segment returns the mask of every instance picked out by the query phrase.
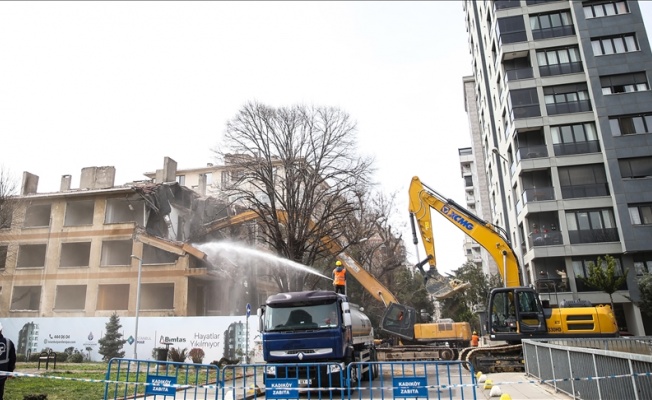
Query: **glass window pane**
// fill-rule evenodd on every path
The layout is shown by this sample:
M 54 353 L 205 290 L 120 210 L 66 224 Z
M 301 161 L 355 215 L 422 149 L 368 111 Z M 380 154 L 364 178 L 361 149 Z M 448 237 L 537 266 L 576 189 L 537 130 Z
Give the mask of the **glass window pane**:
M 531 17 L 530 20 L 531 29 L 534 30 L 536 30 L 540 29 L 540 26 L 539 22 L 538 17 Z
M 614 54 L 614 49 L 612 41 L 612 39 L 605 39 L 603 40 L 602 41 L 603 49 L 605 55 L 612 54 Z
M 541 66 L 544 66 L 548 65 L 548 64 L 545 52 L 538 52 L 537 55 L 538 64 Z
M 577 48 L 569 48 L 568 51 L 571 62 L 576 62 L 580 61 L 579 53 Z
M 650 132 L 652 128 L 652 115 L 646 115 L 644 118 L 646 127 L 644 132 Z
M 541 16 L 539 17 L 540 29 L 547 29 L 551 27 L 550 22 L 550 20 L 548 16 Z
M 625 46 L 624 43 L 623 38 L 617 37 L 619 38 L 613 38 L 614 47 L 614 51 L 617 53 L 622 53 L 626 52 Z
M 575 125 L 574 127 L 575 141 L 578 142 L 585 142 L 586 140 L 585 131 L 584 133 L 583 125 Z
M 559 14 L 554 14 L 550 16 L 551 24 L 552 27 L 557 27 L 562 26 L 562 22 L 561 17 Z
M 605 15 L 609 16 L 616 15 L 615 5 L 612 3 L 608 3 L 603 5 L 604 7 Z
M 545 95 L 544 98 L 546 104 L 554 104 L 555 102 L 555 96 L 553 95 Z
M 593 211 L 589 213 L 590 222 L 592 230 L 593 229 L 602 229 L 603 227 L 603 223 L 600 214 L 601 213 L 597 211 Z
M 616 2 L 616 6 L 619 14 L 623 14 L 628 12 L 626 3 L 625 1 L 621 1 L 617 3 Z
M 578 226 L 579 230 L 588 230 L 590 229 L 589 216 L 587 212 L 578 212 L 577 214 Z
M 637 51 L 638 49 L 638 45 L 637 47 L 636 41 L 634 36 L 626 36 L 625 39 L 627 50 L 628 51 Z
M 574 142 L 572 128 L 571 130 L 571 126 L 563 126 L 561 130 L 562 132 L 562 138 L 564 143 L 572 143 Z
M 584 130 L 586 134 L 587 140 L 597 140 L 597 136 L 595 130 L 595 126 L 591 123 L 588 123 L 584 124 Z
M 640 212 L 642 219 L 642 223 L 647 224 L 652 224 L 652 207 L 650 206 L 641 206 L 640 208 Z
M 594 55 L 601 55 L 603 54 L 601 45 L 601 41 L 597 40 L 593 40 L 595 41 L 592 41 L 592 46 Z
M 575 276 L 578 277 L 585 277 L 584 269 L 583 267 L 583 263 L 580 261 L 572 261 L 573 268 Z
M 558 63 L 559 62 L 560 64 L 569 63 L 570 61 L 568 53 L 568 52 L 565 48 L 564 50 L 560 50 L 557 54 L 559 59 Z
M 572 20 L 569 12 L 562 12 L 561 15 L 562 26 L 567 26 L 572 25 Z
M 566 216 L 567 223 L 567 227 L 569 231 L 573 231 L 577 230 L 577 226 L 576 217 L 575 213 L 567 213 Z
M 628 209 L 631 223 L 634 225 L 640 225 L 641 221 L 637 207 L 629 207 Z
M 633 117 L 632 119 L 634 124 L 635 132 L 638 133 L 645 133 L 645 127 L 644 122 L 642 117 Z
M 585 18 L 587 18 L 588 19 L 593 17 L 593 13 L 592 8 L 591 6 L 584 6 L 584 10 Z
M 553 143 L 553 144 L 557 144 L 561 143 L 561 141 L 559 131 L 559 127 L 551 127 L 551 135 Z
M 566 95 L 568 103 L 569 102 L 576 102 L 579 100 L 578 95 L 578 93 L 569 93 Z
M 615 228 L 615 224 L 613 218 L 613 216 L 610 210 L 603 210 L 602 213 L 602 221 L 604 225 L 604 228 Z
M 550 65 L 554 65 L 559 64 L 558 55 L 556 51 L 551 51 L 547 53 L 547 54 L 549 62 Z
M 620 130 L 619 123 L 618 119 L 611 119 L 609 120 L 611 132 L 613 136 L 620 136 L 621 134 Z

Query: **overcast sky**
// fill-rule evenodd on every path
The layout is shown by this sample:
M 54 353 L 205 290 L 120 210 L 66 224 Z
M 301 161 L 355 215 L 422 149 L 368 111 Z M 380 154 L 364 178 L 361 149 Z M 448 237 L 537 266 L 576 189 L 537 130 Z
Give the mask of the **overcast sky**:
M 194 168 L 215 161 L 210 149 L 219 143 L 227 122 L 246 102 L 254 100 L 276 107 L 299 104 L 340 107 L 357 121 L 360 153 L 376 157 L 376 179 L 386 193 L 399 193 L 395 226 L 405 225 L 404 237 L 413 262 L 417 259 L 410 235 L 407 205 L 407 189 L 413 175 L 443 194 L 463 203 L 464 195 L 457 149 L 471 144 L 463 99 L 462 77 L 472 73 L 461 1 L 411 1 L 195 2 L 0 2 L 0 166 L 20 180 L 24 170 L 39 176 L 39 192 L 58 191 L 62 175 L 72 174 L 72 188 L 78 188 L 81 168 L 92 166 L 116 166 L 116 185 L 145 178 L 142 173 L 162 168 L 165 155 L 177 161 L 179 168 Z M 463 233 L 435 214 L 434 228 L 439 270 L 446 272 L 463 265 Z M 648 27 L 652 16 L 652 2 L 641 2 Z

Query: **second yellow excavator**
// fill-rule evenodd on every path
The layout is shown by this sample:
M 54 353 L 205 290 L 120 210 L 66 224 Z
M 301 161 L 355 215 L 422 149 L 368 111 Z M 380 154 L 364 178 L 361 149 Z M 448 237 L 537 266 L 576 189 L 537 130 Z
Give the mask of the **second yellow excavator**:
M 420 265 L 430 262 L 430 268 L 427 272 L 435 283 L 435 290 L 444 298 L 456 291 L 437 274 L 431 210 L 434 210 L 473 239 L 485 249 L 502 268 L 498 268 L 505 287 L 491 289 L 486 308 L 488 314 L 486 330 L 490 340 L 507 343 L 502 345 L 469 348 L 459 352 L 460 359 L 469 361 L 478 372 L 521 371 L 524 367 L 521 340 L 528 338 L 589 338 L 618 336 L 618 328 L 612 308 L 607 305 L 593 305 L 579 301 L 562 303 L 557 308 L 545 307 L 534 287 L 522 286 L 518 259 L 503 231 L 494 225 L 483 220 L 456 203 L 423 184 L 418 177 L 413 177 L 409 190 L 410 212 L 416 219 L 427 257 Z M 399 316 L 408 310 L 394 303 L 386 312 L 381 323 L 381 328 L 391 331 L 407 340 L 411 338 L 409 327 L 393 328 L 400 320 Z

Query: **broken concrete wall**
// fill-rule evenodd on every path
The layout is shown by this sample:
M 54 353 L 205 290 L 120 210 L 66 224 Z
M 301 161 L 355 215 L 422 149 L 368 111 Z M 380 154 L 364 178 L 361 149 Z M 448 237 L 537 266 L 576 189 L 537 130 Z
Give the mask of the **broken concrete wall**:
M 33 194 L 37 193 L 38 186 L 39 176 L 30 173 L 26 171 L 23 172 L 23 176 L 21 190 L 21 195 Z
M 115 167 L 111 166 L 104 166 L 102 167 L 87 167 L 82 169 L 80 181 L 80 189 L 105 189 L 114 187 L 115 177 Z

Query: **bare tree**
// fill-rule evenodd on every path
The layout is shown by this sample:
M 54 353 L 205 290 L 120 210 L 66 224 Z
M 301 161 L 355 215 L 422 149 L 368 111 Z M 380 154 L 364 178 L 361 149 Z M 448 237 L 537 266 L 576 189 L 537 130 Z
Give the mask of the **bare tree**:
M 234 204 L 246 205 L 260 216 L 263 226 L 263 240 L 281 256 L 306 265 L 313 265 L 316 261 L 333 255 L 325 254 L 322 238 L 327 237 L 347 246 L 352 238 L 344 236 L 350 225 L 357 225 L 359 206 L 370 184 L 372 160 L 361 156 L 357 153 L 355 124 L 348 114 L 336 108 L 297 106 L 285 108 L 272 108 L 254 101 L 245 105 L 227 124 L 223 145 L 214 151 L 231 171 L 231 183 L 226 190 Z M 306 275 L 295 270 L 288 269 L 278 272 L 279 290 L 302 290 Z
M 16 196 L 18 193 L 16 180 L 11 175 L 9 171 L 3 168 L 0 168 L 0 228 L 8 228 L 10 227 L 16 203 Z

